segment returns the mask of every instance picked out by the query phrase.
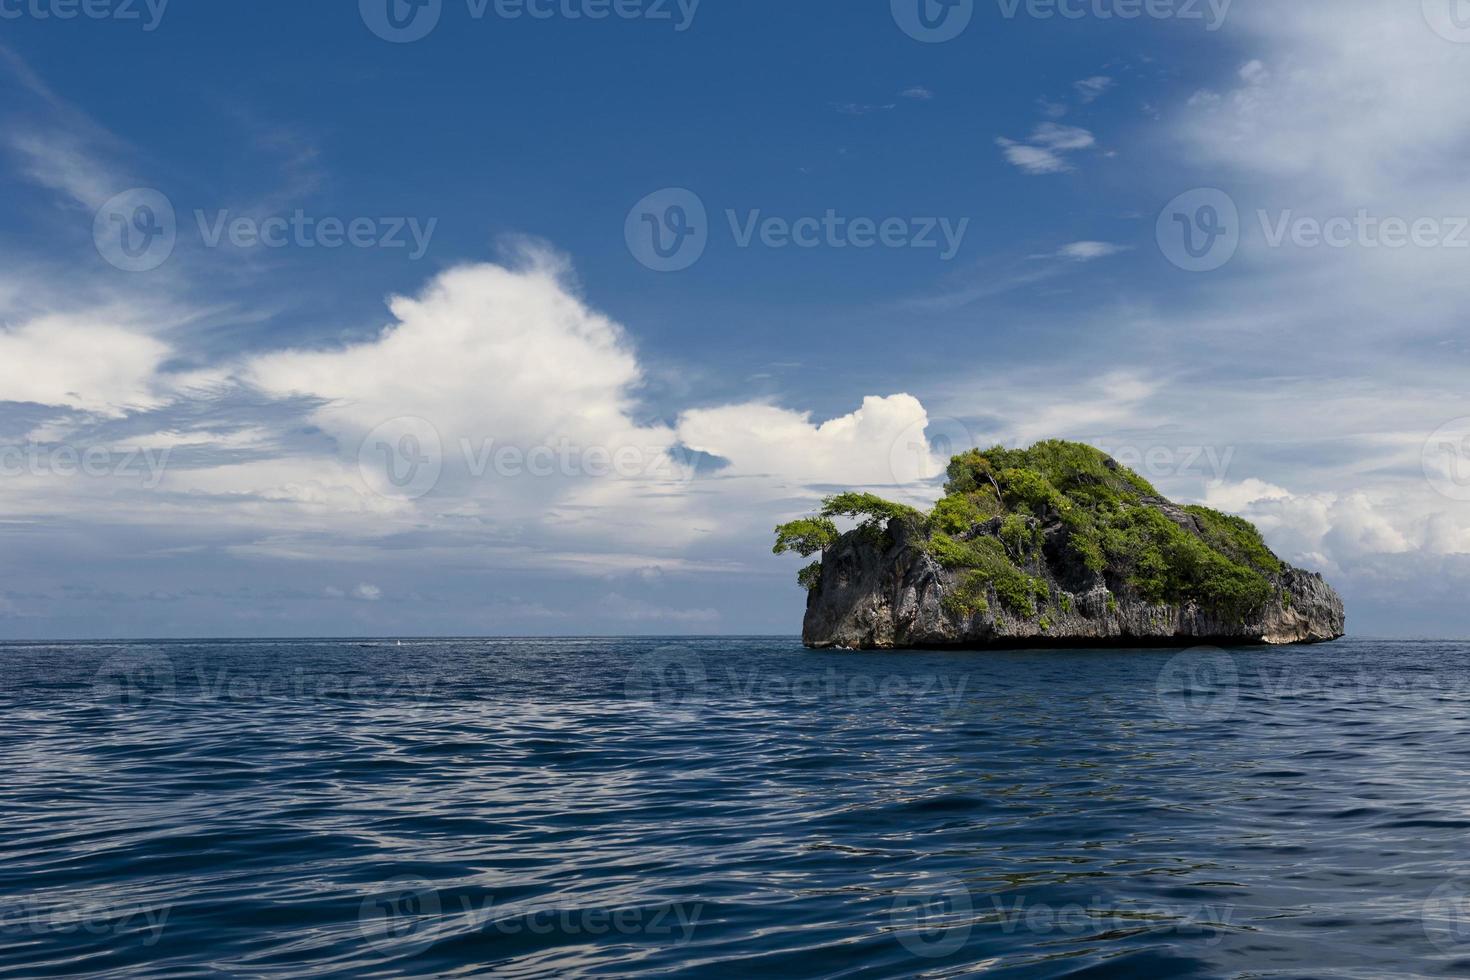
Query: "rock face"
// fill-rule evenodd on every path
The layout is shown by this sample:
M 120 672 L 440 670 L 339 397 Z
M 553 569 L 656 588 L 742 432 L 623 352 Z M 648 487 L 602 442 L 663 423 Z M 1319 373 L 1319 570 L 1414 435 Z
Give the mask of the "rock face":
M 1143 479 L 1091 447 L 1051 441 L 1025 450 L 991 449 L 954 458 L 945 497 L 928 515 L 860 493 L 829 498 L 821 515 L 778 528 L 777 553 L 822 554 L 799 578 L 809 591 L 802 639 L 809 647 L 862 649 L 1285 644 L 1328 642 L 1345 635 L 1344 602 L 1320 575 L 1291 567 L 1272 554 L 1250 523 L 1201 507 L 1182 507 L 1165 499 Z M 834 517 L 866 518 L 858 529 L 839 535 Z
M 945 601 L 965 573 L 945 569 L 923 549 L 903 520 L 891 521 L 886 542 L 857 531 L 844 535 L 823 557 L 820 585 L 809 593 L 802 640 L 808 647 L 862 649 L 1111 646 L 1289 644 L 1328 642 L 1344 636 L 1345 620 L 1343 601 L 1319 574 L 1287 567 L 1277 581 L 1283 595 L 1255 616 L 1237 618 L 1213 614 L 1194 604 L 1151 603 L 1110 591 L 1103 575 L 1049 561 L 1040 571 L 1052 587 L 1069 597 L 1070 610 L 1055 609 L 1026 618 L 992 605 L 988 611 L 972 614 L 950 611 Z

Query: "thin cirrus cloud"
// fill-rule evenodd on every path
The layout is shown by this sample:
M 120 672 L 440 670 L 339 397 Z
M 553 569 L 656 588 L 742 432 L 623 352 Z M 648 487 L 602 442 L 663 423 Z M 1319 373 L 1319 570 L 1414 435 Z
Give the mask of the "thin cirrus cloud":
M 863 103 L 851 102 L 833 103 L 832 108 L 843 115 L 862 116 L 877 112 L 887 112 L 898 108 L 898 102 L 891 101 L 880 103 Z M 919 84 L 906 89 L 899 94 L 902 99 L 919 102 L 929 101 L 935 98 L 935 93 Z
M 1113 86 L 1114 81 L 1111 77 L 1099 75 L 1080 80 L 1074 83 L 1074 90 L 1077 94 L 1080 102 L 1085 105 L 1093 102 L 1102 97 Z
M 1061 173 L 1075 169 L 1066 155 L 1094 146 L 1096 142 L 1094 135 L 1086 129 L 1048 121 L 1038 125 L 1027 140 L 1022 142 L 1003 137 L 997 139 L 997 145 L 1001 147 L 1008 162 L 1030 175 L 1041 175 Z
M 1108 257 L 1129 250 L 1128 246 L 1099 241 L 1079 241 L 1065 245 L 1057 251 L 1058 257 L 1078 262 L 1086 262 Z

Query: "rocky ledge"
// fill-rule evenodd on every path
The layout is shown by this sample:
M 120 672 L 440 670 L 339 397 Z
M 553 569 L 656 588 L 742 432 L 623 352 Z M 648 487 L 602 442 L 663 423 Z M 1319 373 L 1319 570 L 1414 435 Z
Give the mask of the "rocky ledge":
M 821 554 L 798 578 L 809 594 L 802 638 L 808 647 L 868 649 L 1210 644 L 1214 645 L 1324 643 L 1344 636 L 1343 601 L 1320 575 L 1290 567 L 1271 552 L 1250 522 L 1205 508 L 1179 506 L 1162 497 L 1148 482 L 1090 446 L 1049 441 L 1025 450 L 971 451 L 951 461 L 945 497 L 927 514 L 868 494 L 848 493 L 828 498 L 821 513 L 777 528 L 776 553 Z M 857 528 L 840 534 L 836 519 L 856 520 Z

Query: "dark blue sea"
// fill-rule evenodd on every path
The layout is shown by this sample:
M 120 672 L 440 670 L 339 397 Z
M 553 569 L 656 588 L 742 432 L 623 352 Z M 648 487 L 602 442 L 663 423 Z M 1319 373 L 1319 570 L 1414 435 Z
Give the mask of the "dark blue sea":
M 166 642 L 4 645 L 0 749 L 0 976 L 193 977 L 411 976 L 948 977 L 1402 977 L 1470 975 L 1470 643 L 1351 640 L 1317 648 L 985 653 L 815 653 L 786 639 Z

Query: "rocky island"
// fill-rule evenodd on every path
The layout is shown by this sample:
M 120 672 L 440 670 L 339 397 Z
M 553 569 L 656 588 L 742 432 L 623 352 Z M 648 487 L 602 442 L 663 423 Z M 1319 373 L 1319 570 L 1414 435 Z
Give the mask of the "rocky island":
M 802 638 L 808 647 L 865 649 L 1210 644 L 1286 644 L 1327 642 L 1344 636 L 1344 603 L 1320 575 L 1290 567 L 1271 552 L 1252 523 L 1204 507 L 1175 505 L 1143 478 L 1090 446 L 1051 440 L 1023 450 L 970 451 L 951 460 L 944 496 L 928 514 L 866 493 L 845 493 L 827 498 L 820 514 L 777 527 L 775 554 L 821 555 L 797 575 L 809 594 Z M 840 534 L 837 518 L 857 520 L 857 528 Z

